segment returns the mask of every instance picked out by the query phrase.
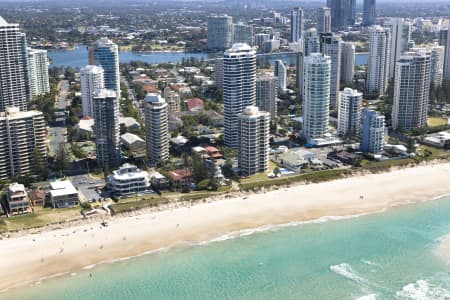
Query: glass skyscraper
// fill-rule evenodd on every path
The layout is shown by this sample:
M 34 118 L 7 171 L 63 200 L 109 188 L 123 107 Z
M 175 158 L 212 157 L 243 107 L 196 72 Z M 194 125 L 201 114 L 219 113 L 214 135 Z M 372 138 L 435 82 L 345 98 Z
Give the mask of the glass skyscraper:
M 120 80 L 119 61 L 118 46 L 107 38 L 102 38 L 96 41 L 90 50 L 90 65 L 97 65 L 102 67 L 104 71 L 104 86 L 106 89 L 113 90 L 117 93 L 117 97 L 121 98 L 120 97 Z

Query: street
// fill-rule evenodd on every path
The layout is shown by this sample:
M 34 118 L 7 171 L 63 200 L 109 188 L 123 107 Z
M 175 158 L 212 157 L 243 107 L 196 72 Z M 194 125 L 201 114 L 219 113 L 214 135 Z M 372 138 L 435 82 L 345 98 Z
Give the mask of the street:
M 57 104 L 56 102 L 55 120 L 51 126 L 49 131 L 50 137 L 50 155 L 54 155 L 57 153 L 59 145 L 66 142 L 66 138 L 65 136 L 66 130 L 65 125 L 66 116 L 65 111 L 68 104 L 67 101 L 67 96 L 69 92 L 69 84 L 67 80 L 65 80 L 60 82 L 60 92 Z
M 136 99 L 136 94 L 134 90 L 135 89 L 131 89 L 129 83 L 125 77 L 123 75 L 120 80 L 124 83 L 128 90 L 129 96 L 131 98 L 132 102 L 138 111 L 143 117 L 144 115 L 144 111 L 140 104 L 138 99 Z

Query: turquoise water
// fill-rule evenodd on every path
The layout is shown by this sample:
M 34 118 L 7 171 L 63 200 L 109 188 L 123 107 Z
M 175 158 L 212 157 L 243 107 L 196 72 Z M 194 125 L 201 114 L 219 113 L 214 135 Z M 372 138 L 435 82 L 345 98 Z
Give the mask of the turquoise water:
M 111 264 L 104 265 L 69 276 L 49 280 L 38 286 L 1 295 L 2 299 L 215 299 L 450 299 L 450 266 L 435 252 L 440 238 L 450 233 L 450 197 L 439 200 L 392 209 L 386 212 L 350 219 L 338 220 L 273 229 L 222 241 L 156 253 Z

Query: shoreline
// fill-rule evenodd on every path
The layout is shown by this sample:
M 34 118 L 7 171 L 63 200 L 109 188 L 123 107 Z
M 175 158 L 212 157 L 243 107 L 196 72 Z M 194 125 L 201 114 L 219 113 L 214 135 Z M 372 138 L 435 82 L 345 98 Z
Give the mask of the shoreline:
M 78 271 L 90 266 L 122 260 L 176 247 L 203 244 L 249 234 L 278 227 L 297 226 L 305 223 L 322 222 L 376 213 L 397 206 L 429 201 L 450 193 L 448 182 L 450 170 L 450 163 L 445 163 L 396 170 L 389 173 L 364 175 L 315 184 L 299 185 L 272 191 L 251 194 L 227 195 L 192 206 L 172 207 L 167 210 L 157 211 L 144 210 L 108 218 L 109 227 L 101 227 L 99 218 L 81 222 L 59 224 L 60 229 L 41 228 L 18 233 L 14 236 L 0 241 L 0 253 L 10 259 L 0 261 L 0 273 L 3 279 L 0 285 L 0 293 L 22 286 Z

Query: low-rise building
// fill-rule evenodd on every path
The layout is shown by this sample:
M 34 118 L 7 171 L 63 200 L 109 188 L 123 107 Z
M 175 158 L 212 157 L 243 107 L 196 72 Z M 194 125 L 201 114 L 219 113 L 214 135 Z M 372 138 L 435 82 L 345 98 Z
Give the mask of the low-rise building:
M 77 206 L 79 203 L 79 194 L 77 190 L 69 180 L 63 181 L 56 181 L 50 183 L 50 190 L 47 195 L 46 200 L 46 204 L 54 208 L 61 208 Z
M 123 146 L 133 152 L 145 151 L 146 147 L 146 144 L 144 140 L 138 136 L 134 134 L 130 133 L 126 133 L 122 135 L 121 136 L 121 142 Z
M 198 98 L 193 98 L 186 100 L 187 107 L 190 112 L 194 112 L 203 111 L 204 109 L 204 102 L 202 99 Z
M 129 117 L 119 117 L 119 124 L 124 126 L 127 130 L 137 130 L 140 128 L 140 124 L 139 123 L 135 118 Z
M 45 192 L 44 190 L 36 189 L 32 189 L 28 194 L 29 198 L 31 202 L 34 207 L 39 206 L 44 206 L 45 202 L 45 196 L 46 198 Z
M 351 165 L 353 164 L 362 158 L 363 157 L 359 154 L 353 153 L 346 151 L 337 151 L 335 152 L 330 152 L 327 156 L 328 158 L 338 160 L 345 164 Z
M 148 172 L 140 169 L 133 165 L 129 164 L 124 164 L 117 170 L 113 171 L 112 175 L 108 176 L 108 186 L 111 191 L 116 195 L 127 195 L 150 190 L 151 185 L 150 182 L 150 178 Z
M 205 147 L 205 148 L 210 158 L 215 159 L 213 160 L 221 159 L 223 158 L 223 154 L 220 151 L 220 150 L 212 146 L 209 146 Z
M 7 198 L 9 213 L 13 215 L 31 213 L 32 211 L 29 199 L 28 198 L 27 193 L 23 184 L 13 183 L 8 186 L 7 194 Z
M 173 189 L 175 190 L 190 189 L 193 182 L 193 173 L 191 170 L 183 169 L 176 169 L 178 170 L 169 171 L 167 175 L 168 175 Z
M 310 163 L 312 164 L 316 158 L 315 154 L 311 152 L 301 149 L 294 149 L 280 154 L 276 154 L 273 159 L 278 165 L 286 168 L 292 171 L 298 172 L 302 169 L 307 168 Z
M 154 171 L 150 176 L 150 181 L 153 189 L 158 190 L 163 190 L 169 188 L 169 185 L 170 183 L 167 177 L 158 172 Z
M 423 139 L 423 143 L 432 146 L 440 148 L 449 149 L 450 149 L 450 132 L 447 132 L 443 131 L 435 134 L 429 135 Z

